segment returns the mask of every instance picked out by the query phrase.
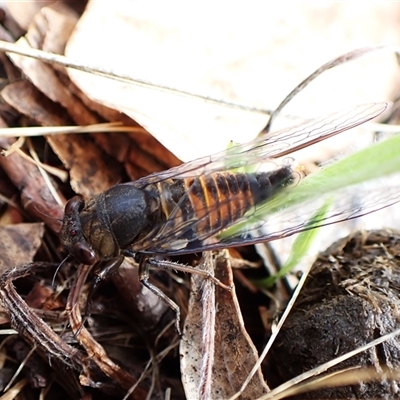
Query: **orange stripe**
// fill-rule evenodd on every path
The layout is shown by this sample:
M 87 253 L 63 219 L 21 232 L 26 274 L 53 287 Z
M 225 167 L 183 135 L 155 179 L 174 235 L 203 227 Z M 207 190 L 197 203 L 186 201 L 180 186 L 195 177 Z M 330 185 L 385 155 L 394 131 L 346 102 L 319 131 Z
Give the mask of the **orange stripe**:
M 221 173 L 216 173 L 216 185 L 218 200 L 218 205 L 220 213 L 220 225 L 221 227 L 225 226 L 232 221 L 231 207 L 231 203 L 229 200 L 229 189 L 225 174 Z
M 207 191 L 205 195 L 207 199 L 207 203 L 209 210 L 209 214 L 210 228 L 213 230 L 219 230 L 222 228 L 221 221 L 221 212 L 220 208 L 221 204 L 219 200 L 217 183 L 216 182 L 216 177 L 219 175 L 216 173 L 208 177 L 208 179 L 204 181 Z
M 207 211 L 204 197 L 204 193 L 201 189 L 201 183 L 200 178 L 193 179 L 189 178 L 185 178 L 185 184 L 187 188 L 188 196 L 190 200 L 194 213 L 201 222 L 198 224 L 197 231 L 200 233 L 209 231 L 209 222 L 206 217 L 206 213 Z

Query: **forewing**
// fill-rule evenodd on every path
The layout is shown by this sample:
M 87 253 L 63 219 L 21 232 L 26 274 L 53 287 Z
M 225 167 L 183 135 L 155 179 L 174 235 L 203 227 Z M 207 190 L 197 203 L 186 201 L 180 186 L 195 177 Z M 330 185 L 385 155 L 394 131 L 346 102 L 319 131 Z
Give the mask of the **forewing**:
M 359 185 L 351 186 L 336 193 L 316 196 L 313 201 L 299 204 L 271 215 L 260 213 L 255 219 L 249 216 L 238 223 L 243 225 L 235 225 L 237 232 L 233 234 L 221 234 L 216 236 L 215 241 L 221 248 L 246 244 L 266 242 L 290 236 L 303 231 L 354 219 L 396 204 L 400 201 L 400 194 L 399 175 L 382 180 L 378 183 L 374 182 Z M 331 202 L 328 211 L 321 216 L 315 216 L 316 212 L 326 204 Z
M 192 228 L 201 221 L 195 220 L 179 226 L 172 230 L 165 230 L 160 238 L 149 247 L 141 249 L 143 253 L 160 254 L 165 253 L 175 255 L 229 247 L 240 246 L 270 241 L 284 238 L 303 231 L 311 229 L 353 219 L 390 206 L 400 201 L 400 193 L 399 176 L 397 175 L 390 180 L 386 179 L 380 186 L 375 183 L 359 185 L 345 189 L 336 194 L 318 195 L 312 201 L 299 204 L 272 214 L 263 214 L 261 210 L 252 210 L 243 217 L 235 222 L 227 231 L 209 232 L 185 244 L 185 247 L 177 248 L 178 239 L 188 228 Z M 315 213 L 328 202 L 332 202 L 327 213 L 320 217 L 315 217 Z
M 174 168 L 139 179 L 135 184 L 146 186 L 148 184 L 154 183 L 171 178 L 181 178 L 194 177 L 219 171 L 224 171 L 244 167 L 257 166 L 277 158 L 283 157 L 301 149 L 329 138 L 375 118 L 388 108 L 389 103 L 370 103 L 353 107 L 343 111 L 334 113 L 324 117 L 310 120 L 300 125 L 279 131 L 260 135 L 250 142 L 235 146 L 223 152 L 191 161 Z
M 304 206 L 287 210 L 285 215 L 264 216 L 256 210 L 249 211 L 243 219 L 231 221 L 231 225 L 243 226 L 228 237 L 219 234 L 221 229 L 202 232 L 198 227 L 203 225 L 204 219 L 215 210 L 208 208 L 199 213 L 199 209 L 190 211 L 184 222 L 178 223 L 174 220 L 180 207 L 187 199 L 187 192 L 176 208 L 176 212 L 172 212 L 169 219 L 158 226 L 144 239 L 135 243 L 135 251 L 150 253 L 165 253 L 176 254 L 193 252 L 211 248 L 218 248 L 266 241 L 288 236 L 306 229 L 357 217 L 395 202 L 388 198 L 371 197 L 370 202 L 360 207 L 349 204 L 350 197 L 342 203 L 335 205 L 333 211 L 322 220 L 309 223 L 312 212 L 318 209 L 318 204 L 312 204 L 308 213 Z M 260 165 L 269 163 L 269 170 L 282 167 L 275 159 L 335 135 L 356 126 L 377 116 L 387 108 L 387 103 L 374 103 L 355 107 L 344 112 L 335 113 L 327 117 L 310 121 L 297 127 L 275 133 L 260 136 L 251 142 L 237 146 L 222 153 L 193 161 L 167 171 L 155 174 L 135 182 L 136 184 L 145 186 L 149 184 L 172 178 L 179 179 L 211 174 L 220 171 L 229 171 L 244 167 L 249 171 L 253 167 L 260 168 Z M 188 230 L 196 231 L 198 235 L 187 240 L 182 239 Z M 319 196 L 317 203 L 322 200 L 324 196 Z M 220 202 L 217 207 L 225 205 Z M 204 218 L 197 217 L 204 214 Z M 367 197 L 372 194 L 368 191 Z

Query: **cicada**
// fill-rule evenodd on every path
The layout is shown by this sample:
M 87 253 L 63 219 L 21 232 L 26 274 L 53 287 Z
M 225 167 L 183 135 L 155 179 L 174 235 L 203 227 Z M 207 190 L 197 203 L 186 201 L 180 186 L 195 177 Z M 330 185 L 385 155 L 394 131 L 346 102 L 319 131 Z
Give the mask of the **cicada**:
M 295 127 L 274 133 L 263 134 L 248 143 L 234 146 L 223 152 L 185 163 L 177 167 L 145 177 L 133 182 L 119 184 L 89 199 L 76 196 L 67 202 L 61 235 L 61 242 L 76 260 L 87 265 L 96 265 L 97 277 L 101 278 L 117 269 L 125 257 L 135 257 L 139 262 L 139 277 L 143 284 L 158 295 L 176 311 L 179 321 L 179 309 L 166 295 L 148 281 L 149 265 L 193 271 L 189 266 L 179 268 L 177 264 L 155 258 L 156 255 L 177 255 L 258 243 L 291 235 L 307 229 L 306 216 L 301 220 L 288 218 L 285 228 L 279 231 L 268 229 L 268 218 L 257 218 L 257 229 L 251 226 L 251 217 L 271 197 L 283 190 L 290 190 L 290 186 L 298 176 L 289 156 L 296 151 L 341 133 L 376 117 L 388 107 L 388 103 L 374 103 L 359 106 L 318 119 L 311 120 Z M 335 211 L 335 222 L 362 215 L 362 210 L 355 211 L 349 205 Z M 229 228 L 237 224 L 244 227 L 229 235 L 222 234 Z M 333 223 L 328 217 L 318 222 L 318 226 Z

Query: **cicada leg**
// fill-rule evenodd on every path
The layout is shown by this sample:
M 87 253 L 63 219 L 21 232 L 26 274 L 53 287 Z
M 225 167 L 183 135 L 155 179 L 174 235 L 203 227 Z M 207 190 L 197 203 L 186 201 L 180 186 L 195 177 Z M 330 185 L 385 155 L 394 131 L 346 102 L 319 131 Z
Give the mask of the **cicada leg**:
M 116 272 L 124 260 L 124 256 L 120 256 L 113 259 L 101 262 L 95 265 L 94 272 L 94 278 L 87 297 L 85 308 L 81 324 L 77 331 L 76 330 L 75 336 L 79 335 L 82 328 L 90 316 L 90 308 L 93 296 L 98 286 L 101 281 L 106 279 Z
M 179 335 L 181 334 L 180 327 L 180 311 L 179 306 L 157 287 L 153 285 L 148 281 L 149 277 L 149 266 L 178 271 L 200 275 L 207 279 L 211 280 L 215 284 L 227 290 L 232 290 L 232 287 L 226 285 L 216 278 L 213 275 L 206 271 L 195 268 L 170 261 L 164 260 L 159 260 L 154 258 L 150 258 L 146 256 L 140 256 L 139 260 L 139 279 L 142 284 L 158 296 L 169 307 L 176 313 L 176 328 Z
M 187 273 L 199 275 L 206 279 L 211 280 L 214 284 L 223 288 L 226 290 L 232 290 L 232 287 L 224 284 L 218 279 L 207 271 L 201 270 L 200 269 L 188 266 L 174 262 L 165 260 L 158 260 L 154 258 L 148 258 L 147 261 L 150 265 L 161 268 L 166 269 L 179 271 Z
M 165 304 L 175 312 L 176 318 L 175 324 L 177 332 L 181 337 L 180 320 L 180 309 L 178 305 L 171 299 L 161 290 L 157 287 L 152 284 L 148 281 L 149 277 L 149 266 L 152 265 L 156 266 L 160 266 L 159 264 L 151 262 L 155 259 L 150 259 L 145 256 L 139 257 L 139 279 L 142 284 L 148 289 L 158 296 Z

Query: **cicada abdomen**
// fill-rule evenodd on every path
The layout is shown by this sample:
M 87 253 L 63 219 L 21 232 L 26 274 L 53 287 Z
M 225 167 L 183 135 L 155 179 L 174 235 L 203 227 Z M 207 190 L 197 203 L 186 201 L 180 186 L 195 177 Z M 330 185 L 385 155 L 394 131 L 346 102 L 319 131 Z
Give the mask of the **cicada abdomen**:
M 293 174 L 292 167 L 284 166 L 273 171 L 252 173 L 238 172 L 217 172 L 192 178 L 172 179 L 162 181 L 157 184 L 162 210 L 165 220 L 162 230 L 156 234 L 157 238 L 168 236 L 168 231 L 175 232 L 175 237 L 170 237 L 169 247 L 172 241 L 176 240 L 175 249 L 180 241 L 182 247 L 188 241 L 201 241 L 214 235 L 243 217 L 252 208 L 263 203 L 281 188 L 291 182 Z

